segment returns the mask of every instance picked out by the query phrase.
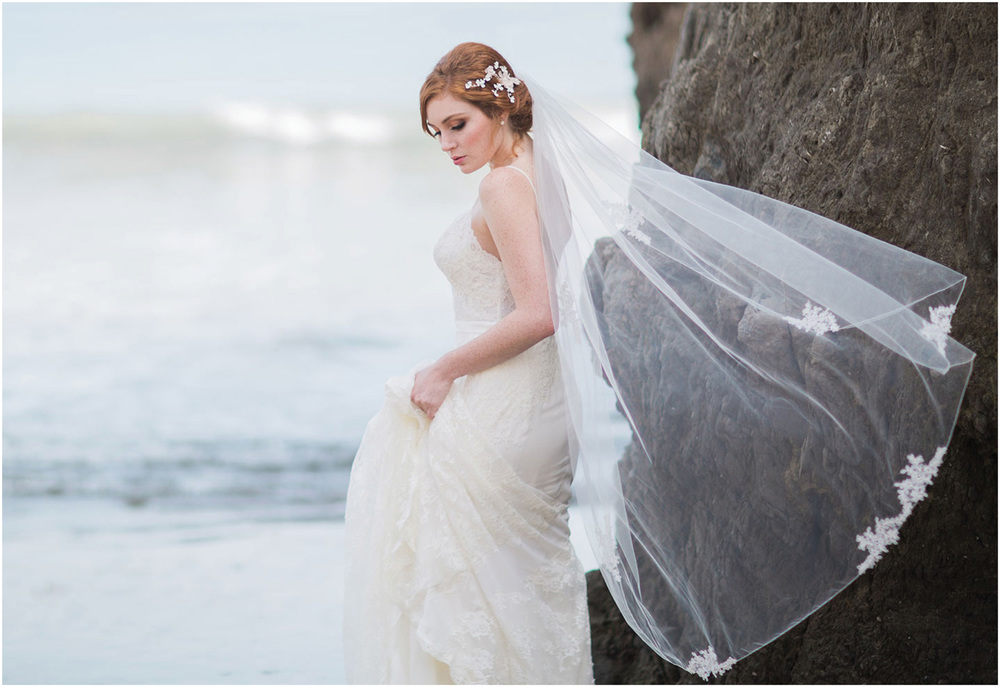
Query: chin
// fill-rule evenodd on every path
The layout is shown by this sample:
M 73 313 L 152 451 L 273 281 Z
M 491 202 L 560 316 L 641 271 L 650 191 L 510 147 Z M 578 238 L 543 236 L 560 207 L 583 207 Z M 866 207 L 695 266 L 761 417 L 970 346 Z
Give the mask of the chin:
M 484 162 L 478 163 L 467 163 L 459 167 L 462 173 L 467 175 L 478 171 L 487 164 Z

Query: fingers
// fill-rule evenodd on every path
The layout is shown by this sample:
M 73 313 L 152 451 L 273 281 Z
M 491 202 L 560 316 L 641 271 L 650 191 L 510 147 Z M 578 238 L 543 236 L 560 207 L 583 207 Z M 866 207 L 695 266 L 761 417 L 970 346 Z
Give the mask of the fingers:
M 437 407 L 432 404 L 422 402 L 416 398 L 412 392 L 410 399 L 412 404 L 430 419 L 432 419 L 436 413 Z
M 429 419 L 433 419 L 436 413 L 438 407 L 436 405 L 427 403 L 417 403 L 415 404 Z
M 433 419 L 448 393 L 451 385 L 449 380 L 446 386 L 442 385 L 441 381 L 425 370 L 421 370 L 416 373 L 410 397 L 411 403 L 429 418 Z

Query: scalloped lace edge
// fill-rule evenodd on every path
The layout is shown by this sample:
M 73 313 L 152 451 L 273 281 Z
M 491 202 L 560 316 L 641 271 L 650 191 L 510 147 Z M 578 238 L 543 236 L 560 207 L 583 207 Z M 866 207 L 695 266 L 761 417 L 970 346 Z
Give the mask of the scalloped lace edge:
M 721 675 L 732 667 L 736 663 L 737 659 L 731 656 L 720 664 L 713 646 L 710 644 L 708 648 L 700 652 L 693 653 L 691 658 L 686 668 L 688 672 L 696 674 L 703 679 L 707 680 L 713 675 L 717 676 Z
M 928 487 L 936 476 L 946 451 L 946 447 L 939 447 L 931 460 L 925 464 L 923 457 L 911 454 L 907 456 L 908 465 L 900 471 L 908 477 L 900 482 L 896 482 L 897 492 L 902 508 L 899 514 L 891 518 L 876 518 L 875 525 L 856 537 L 860 549 L 868 552 L 867 558 L 858 567 L 858 574 L 863 573 L 874 566 L 882 557 L 891 545 L 896 544 L 899 539 L 899 529 L 912 512 L 917 503 L 926 497 Z

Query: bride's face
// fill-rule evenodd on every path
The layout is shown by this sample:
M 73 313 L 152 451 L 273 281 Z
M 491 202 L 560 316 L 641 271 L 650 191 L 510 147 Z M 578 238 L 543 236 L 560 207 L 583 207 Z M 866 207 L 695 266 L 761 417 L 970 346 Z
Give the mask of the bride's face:
M 477 107 L 448 93 L 437 96 L 427 103 L 427 120 L 442 149 L 465 174 L 472 173 L 488 163 L 496 156 L 502 136 L 496 136 L 497 124 Z

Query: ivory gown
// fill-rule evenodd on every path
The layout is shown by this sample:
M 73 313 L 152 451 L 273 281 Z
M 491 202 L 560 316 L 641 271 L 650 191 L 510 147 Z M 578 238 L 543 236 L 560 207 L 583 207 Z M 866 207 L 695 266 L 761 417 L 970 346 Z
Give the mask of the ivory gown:
M 525 352 L 488 370 L 457 379 L 432 422 L 409 401 L 414 373 L 387 381 L 384 406 L 368 425 L 352 469 L 346 512 L 347 562 L 344 635 L 347 676 L 351 683 L 593 683 L 585 574 L 570 543 L 567 506 L 572 478 L 560 367 L 555 342 L 551 336 Z M 481 248 L 471 229 L 472 209 L 448 228 L 435 247 L 433 258 L 452 284 L 459 345 L 482 333 L 515 307 L 500 261 Z

